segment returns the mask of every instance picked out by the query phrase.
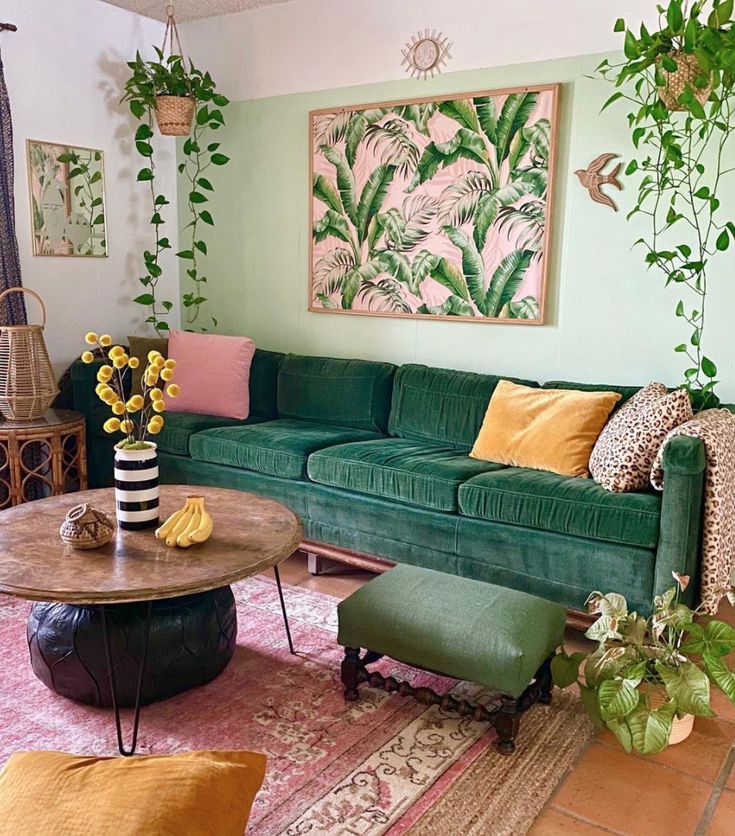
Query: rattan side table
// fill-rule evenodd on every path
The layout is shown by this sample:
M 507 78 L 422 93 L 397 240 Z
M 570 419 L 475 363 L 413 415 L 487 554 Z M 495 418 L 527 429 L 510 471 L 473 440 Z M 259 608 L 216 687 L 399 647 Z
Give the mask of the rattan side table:
M 28 421 L 0 420 L 0 509 L 18 505 L 25 502 L 47 496 L 55 496 L 87 488 L 87 470 L 85 424 L 84 416 L 74 411 L 50 409 L 40 418 Z

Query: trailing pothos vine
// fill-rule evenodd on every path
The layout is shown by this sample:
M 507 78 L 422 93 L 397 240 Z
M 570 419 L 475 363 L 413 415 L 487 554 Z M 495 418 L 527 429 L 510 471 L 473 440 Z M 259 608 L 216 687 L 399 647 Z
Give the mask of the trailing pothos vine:
M 659 7 L 659 30 L 651 33 L 643 24 L 636 34 L 620 18 L 614 30 L 624 33 L 624 61 L 614 65 L 605 59 L 598 67 L 600 75 L 619 89 L 604 104 L 604 108 L 621 99 L 633 105 L 627 116 L 634 146 L 640 152 L 629 163 L 625 174 L 639 176 L 637 202 L 628 217 L 640 214 L 650 218 L 650 235 L 635 242 L 646 248 L 646 263 L 663 271 L 667 286 L 672 284 L 688 291 L 677 301 L 676 314 L 690 328 L 689 339 L 674 349 L 687 358 L 683 386 L 690 391 L 702 390 L 705 404 L 713 399 L 718 373 L 716 364 L 703 350 L 708 283 L 714 258 L 735 244 L 735 223 L 722 215 L 721 196 L 724 180 L 735 171 L 730 143 L 735 127 L 735 28 L 733 24 L 733 0 L 691 3 L 686 0 L 672 0 Z M 670 92 L 677 76 L 685 80 L 672 104 Z
M 156 49 L 158 61 L 144 61 L 138 52 L 135 61 L 127 63 L 133 73 L 125 86 L 124 100 L 128 101 L 132 113 L 141 123 L 136 130 L 135 141 L 136 150 L 145 160 L 145 165 L 137 172 L 137 180 L 149 184 L 152 213 L 150 221 L 153 228 L 153 245 L 142 254 L 146 273 L 138 278 L 145 290 L 133 300 L 149 309 L 147 321 L 160 335 L 171 328 L 166 318 L 173 307 L 172 300 L 160 298 L 159 283 L 162 274 L 161 255 L 172 246 L 168 237 L 161 232 L 165 221 L 162 210 L 171 203 L 156 185 L 157 176 L 152 139 L 157 96 L 179 96 L 192 98 L 196 106 L 192 132 L 181 145 L 178 172 L 186 179 L 188 220 L 181 231 L 181 238 L 187 243 L 176 254 L 185 264 L 186 274 L 194 288 L 182 294 L 182 303 L 185 313 L 182 323 L 185 327 L 206 330 L 201 321 L 202 306 L 206 303 L 205 288 L 207 278 L 202 269 L 201 260 L 208 252 L 203 229 L 216 223 L 207 205 L 215 187 L 205 173 L 212 166 L 224 166 L 230 158 L 219 151 L 220 142 L 206 142 L 207 131 L 216 131 L 226 123 L 221 110 L 230 102 L 225 96 L 216 92 L 216 85 L 210 74 L 199 70 L 189 60 L 188 67 L 180 55 L 173 54 L 166 57 L 160 49 Z M 218 321 L 211 315 L 211 325 L 216 326 Z

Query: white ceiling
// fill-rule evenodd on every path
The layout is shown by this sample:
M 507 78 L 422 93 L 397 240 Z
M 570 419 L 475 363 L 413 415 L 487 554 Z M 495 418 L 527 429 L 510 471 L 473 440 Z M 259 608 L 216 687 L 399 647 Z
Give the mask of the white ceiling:
M 217 16 L 287 2 L 291 0 L 175 0 L 174 4 L 176 20 L 180 22 L 201 18 Z M 113 5 L 133 11 L 145 16 L 162 20 L 166 19 L 166 7 L 168 3 L 163 0 L 102 0 Z

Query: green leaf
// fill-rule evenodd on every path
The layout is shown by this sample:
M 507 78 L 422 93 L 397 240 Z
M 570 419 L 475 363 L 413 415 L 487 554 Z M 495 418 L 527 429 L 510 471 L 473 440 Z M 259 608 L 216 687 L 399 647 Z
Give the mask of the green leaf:
M 199 240 L 194 242 L 193 246 L 205 255 L 207 254 L 207 244 L 203 241 Z
M 373 170 L 364 187 L 356 211 L 356 224 L 359 240 L 364 241 L 367 234 L 368 226 L 371 220 L 381 209 L 395 172 L 395 167 L 391 165 L 380 165 Z
M 365 134 L 368 125 L 367 120 L 363 114 L 357 113 L 352 119 L 346 133 L 345 142 L 345 152 L 347 161 L 350 167 L 354 166 L 358 148 Z
M 214 220 L 211 214 L 208 210 L 202 210 L 199 214 L 200 219 L 205 223 L 210 224 L 208 225 L 214 226 Z
M 618 18 L 615 23 L 613 31 L 617 33 L 624 32 L 626 28 L 625 22 L 623 18 Z
M 733 0 L 723 0 L 711 13 L 708 19 L 708 24 L 710 27 L 717 28 L 724 26 L 731 18 L 733 13 Z
M 339 193 L 330 180 L 320 174 L 315 174 L 313 178 L 313 196 L 335 211 L 340 214 L 343 212 L 342 204 Z
M 428 315 L 441 316 L 475 316 L 475 311 L 471 304 L 463 299 L 455 295 L 451 295 L 440 305 L 431 306 L 424 304 L 420 305 L 417 309 L 417 313 Z
M 686 639 L 682 645 L 681 650 L 685 655 L 694 654 L 703 655 L 707 654 L 714 657 L 725 656 L 735 649 L 735 629 L 724 622 L 713 619 L 703 625 L 695 623 L 690 625 Z
M 214 191 L 214 187 L 208 179 L 203 177 L 199 177 L 196 182 L 197 186 L 206 190 L 210 191 Z
M 330 209 L 328 209 L 322 218 L 314 223 L 313 230 L 313 239 L 317 243 L 331 236 L 349 243 L 350 239 L 349 228 L 347 222 L 343 216 Z
M 717 367 L 714 362 L 707 357 L 703 356 L 701 361 L 701 365 L 703 373 L 709 378 L 713 378 L 717 376 Z
M 133 299 L 134 302 L 143 305 L 153 305 L 155 302 L 155 298 L 152 294 L 148 293 L 144 293 Z
M 149 168 L 143 168 L 138 172 L 137 177 L 137 181 L 148 181 L 153 180 L 153 171 Z
M 215 151 L 220 147 L 221 143 L 217 142 L 214 142 L 207 145 L 207 151 L 211 153 Z
M 208 199 L 205 195 L 201 193 L 196 191 L 189 192 L 189 201 L 194 204 L 200 204 L 208 201 Z
M 153 149 L 151 145 L 147 142 L 141 141 L 136 141 L 135 143 L 138 153 L 145 157 L 151 157 L 153 154 Z
M 488 231 L 496 220 L 500 209 L 500 204 L 494 194 L 483 194 L 479 200 L 475 211 L 474 228 L 473 236 L 478 251 L 482 252 L 485 246 Z
M 484 134 L 492 145 L 496 145 L 496 135 L 497 125 L 495 99 L 492 97 L 485 96 L 483 97 L 477 97 L 473 100 L 478 118 L 479 123 Z
M 150 138 L 153 136 L 153 132 L 150 127 L 147 123 L 142 123 L 137 129 L 135 135 L 135 141 L 142 141 Z
M 470 298 L 469 291 L 464 276 L 457 266 L 450 260 L 442 257 L 432 256 L 436 260 L 431 268 L 430 273 L 431 278 L 451 290 L 454 295 L 468 302 Z M 416 274 L 416 259 L 414 262 L 414 274 Z
M 708 674 L 711 679 L 734 704 L 735 702 L 735 675 L 729 669 L 722 658 L 705 655 L 704 660 L 705 666 Z
M 214 153 L 211 158 L 211 162 L 215 165 L 220 166 L 224 165 L 229 162 L 230 158 L 223 154 L 219 153 Z
M 337 184 L 344 210 L 353 225 L 357 226 L 357 207 L 356 186 L 353 173 L 344 156 L 336 149 L 328 145 L 322 145 L 319 150 L 335 168 Z
M 187 260 L 194 260 L 194 254 L 192 250 L 183 250 L 176 253 L 177 257 Z
M 580 699 L 586 710 L 592 722 L 596 728 L 602 728 L 604 724 L 600 714 L 597 698 L 597 692 L 595 688 L 589 687 L 580 682 L 579 685 Z
M 483 260 L 473 240 L 469 239 L 461 230 L 451 226 L 443 226 L 443 230 L 453 244 L 462 252 L 462 268 L 466 284 L 471 298 L 482 314 L 486 313 L 483 309 L 485 301 L 485 284 L 486 278 Z
M 101 213 L 96 216 L 95 217 L 92 222 L 93 225 L 99 225 L 103 223 L 104 221 L 104 215 L 105 214 Z
M 632 734 L 625 718 L 611 718 L 604 723 L 614 735 L 627 754 L 633 750 Z
M 678 0 L 670 0 L 667 12 L 667 19 L 668 25 L 673 34 L 679 34 L 684 26 L 684 19 L 681 4 Z
M 438 108 L 439 112 L 457 122 L 463 127 L 475 132 L 479 133 L 481 129 L 477 114 L 471 102 L 466 99 L 456 99 L 443 101 L 439 103 Z
M 506 98 L 497 121 L 496 130 L 496 157 L 499 167 L 508 156 L 511 142 L 516 133 L 524 127 L 535 109 L 538 96 L 538 93 L 512 93 Z
M 642 699 L 638 706 L 626 719 L 631 735 L 633 748 L 641 754 L 655 754 L 664 750 L 668 745 L 671 728 L 676 709 L 676 704 L 670 701 L 665 703 L 653 712 L 649 709 Z
M 730 240 L 729 232 L 725 228 L 718 236 L 716 240 L 716 248 L 720 251 L 725 251 L 729 248 Z
M 357 269 L 353 268 L 345 277 L 342 287 L 342 292 L 341 305 L 343 309 L 350 309 L 362 282 L 361 276 Z
M 657 661 L 656 669 L 664 684 L 668 695 L 671 699 L 676 701 L 677 709 L 681 714 L 688 713 L 700 716 L 715 716 L 710 706 L 710 685 L 708 677 L 697 665 L 690 661 L 682 662 L 679 667 L 672 668 Z
M 465 128 L 460 128 L 451 140 L 441 143 L 431 142 L 426 147 L 417 165 L 414 177 L 405 191 L 411 192 L 419 185 L 431 179 L 441 167 L 445 167 L 463 158 L 488 166 L 489 160 L 484 141 L 480 135 Z
M 143 117 L 146 109 L 142 101 L 135 99 L 131 99 L 129 106 L 131 111 L 134 116 L 139 119 Z
M 611 105 L 615 102 L 622 98 L 624 94 L 621 90 L 614 93 L 606 100 L 601 109 L 601 112 L 607 109 Z
M 95 171 L 90 178 L 90 184 L 94 184 L 102 179 L 102 172 L 100 171 Z
M 611 680 L 606 680 L 601 683 L 598 689 L 598 702 L 601 717 L 605 722 L 625 717 L 637 707 L 640 699 L 640 693 L 637 687 L 638 683 L 634 680 L 616 678 Z
M 534 255 L 534 251 L 526 250 L 515 250 L 503 258 L 491 277 L 483 305 L 479 307 L 484 314 L 489 317 L 498 317 L 504 305 L 510 302 L 522 283 L 526 272 Z
M 577 682 L 579 678 L 579 668 L 582 662 L 587 657 L 587 653 L 583 652 L 575 652 L 571 656 L 561 652 L 554 656 L 551 663 L 552 676 L 555 684 L 561 688 L 565 688 Z
M 418 289 L 414 282 L 414 279 L 410 264 L 406 256 L 402 253 L 389 250 L 379 253 L 376 257 L 377 262 L 387 272 L 399 281 L 407 285 L 407 286 L 412 293 L 416 294 Z

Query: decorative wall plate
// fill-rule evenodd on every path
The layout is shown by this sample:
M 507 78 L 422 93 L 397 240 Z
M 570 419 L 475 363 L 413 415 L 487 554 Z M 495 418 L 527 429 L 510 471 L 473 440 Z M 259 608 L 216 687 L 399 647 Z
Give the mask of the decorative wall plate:
M 402 52 L 404 57 L 402 63 L 410 73 L 412 77 L 423 78 L 432 77 L 442 71 L 442 67 L 451 56 L 449 51 L 452 44 L 443 33 L 428 29 L 423 32 L 416 33 L 406 45 Z

